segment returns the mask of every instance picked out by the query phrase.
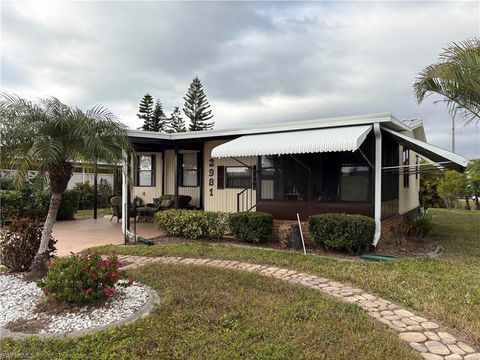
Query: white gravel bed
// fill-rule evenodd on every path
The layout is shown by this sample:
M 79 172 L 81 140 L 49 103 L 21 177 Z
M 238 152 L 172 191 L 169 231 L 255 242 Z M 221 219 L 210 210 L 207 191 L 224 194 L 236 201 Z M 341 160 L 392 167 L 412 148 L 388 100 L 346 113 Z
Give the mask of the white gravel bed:
M 74 312 L 65 312 L 59 315 L 35 312 L 36 307 L 42 300 L 42 292 L 34 282 L 24 281 L 20 275 L 0 275 L 0 327 L 8 328 L 10 322 L 18 320 L 35 320 L 45 324 L 36 332 L 41 333 L 60 333 L 84 330 L 110 324 L 128 317 L 133 314 L 146 303 L 150 295 L 146 288 L 138 284 L 134 284 L 126 288 L 118 287 L 115 295 L 101 307 L 94 308 L 86 306 L 78 309 Z

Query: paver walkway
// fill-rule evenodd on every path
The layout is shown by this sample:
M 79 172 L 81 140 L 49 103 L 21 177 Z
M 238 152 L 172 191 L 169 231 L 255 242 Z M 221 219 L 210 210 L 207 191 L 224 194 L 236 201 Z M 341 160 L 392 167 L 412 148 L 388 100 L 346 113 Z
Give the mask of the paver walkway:
M 480 360 L 480 353 L 475 351 L 475 349 L 444 330 L 436 323 L 404 309 L 386 300 L 367 293 L 360 289 L 324 278 L 283 268 L 234 261 L 176 257 L 153 257 L 122 255 L 118 258 L 125 265 L 124 269 L 136 268 L 145 265 L 157 262 L 170 264 L 187 264 L 208 266 L 253 272 L 290 282 L 300 284 L 327 294 L 346 302 L 352 303 L 364 309 L 369 315 L 393 330 L 406 342 L 426 360 Z

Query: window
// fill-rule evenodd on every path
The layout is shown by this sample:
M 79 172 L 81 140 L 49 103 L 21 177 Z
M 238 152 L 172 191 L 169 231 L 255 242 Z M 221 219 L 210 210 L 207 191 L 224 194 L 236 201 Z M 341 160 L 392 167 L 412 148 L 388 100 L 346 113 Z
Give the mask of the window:
M 361 155 L 348 153 L 324 153 L 322 154 L 300 154 L 280 156 L 261 156 L 261 165 L 260 198 L 266 200 L 303 201 L 336 202 L 342 201 L 357 202 L 368 202 L 371 198 L 371 182 L 372 172 Z
M 419 157 L 420 156 L 416 155 L 416 161 L 415 174 L 415 178 L 418 179 L 419 169 Z
M 197 157 L 197 153 L 188 153 L 184 154 L 181 154 L 181 187 L 194 187 L 198 186 L 198 174 Z
M 252 186 L 254 170 L 252 173 L 252 168 L 250 167 L 238 166 L 240 167 L 225 167 L 225 188 L 239 188 L 243 189 Z
M 256 174 L 255 166 L 250 167 L 240 166 L 233 166 L 229 167 L 223 166 L 217 166 L 217 189 L 233 188 L 244 189 L 251 186 L 255 187 L 255 172 Z
M 137 164 L 135 180 L 135 186 L 144 186 L 148 187 L 155 186 L 155 155 L 137 155 Z
M 409 174 L 410 176 L 409 165 L 410 161 L 409 156 L 409 151 L 408 149 L 404 147 L 403 150 L 403 184 L 405 188 L 408 188 L 409 186 Z
M 369 178 L 370 178 L 368 166 L 342 166 L 341 170 L 340 189 L 340 201 L 360 201 L 364 202 L 368 200 Z

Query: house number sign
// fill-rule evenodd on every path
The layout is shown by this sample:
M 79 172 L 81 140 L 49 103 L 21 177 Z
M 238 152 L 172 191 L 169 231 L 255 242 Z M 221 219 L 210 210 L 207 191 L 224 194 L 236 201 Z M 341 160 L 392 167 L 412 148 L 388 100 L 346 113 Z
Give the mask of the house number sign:
M 209 162 L 208 176 L 209 194 L 211 196 L 213 196 L 214 178 L 214 159 L 210 157 Z

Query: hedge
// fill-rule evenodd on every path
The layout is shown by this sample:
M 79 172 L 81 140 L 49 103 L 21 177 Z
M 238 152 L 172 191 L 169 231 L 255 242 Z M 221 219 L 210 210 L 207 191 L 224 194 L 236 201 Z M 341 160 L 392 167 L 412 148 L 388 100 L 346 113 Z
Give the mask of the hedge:
M 170 210 L 160 211 L 155 214 L 155 226 L 169 236 L 182 236 L 191 239 L 196 239 L 204 237 L 211 238 L 219 238 L 223 237 L 227 229 L 228 223 L 228 213 L 216 212 L 179 209 L 168 209 Z
M 368 249 L 373 240 L 375 229 L 375 222 L 372 218 L 360 215 L 355 215 L 331 213 L 310 216 L 308 220 L 308 224 L 310 235 L 314 242 L 322 246 L 328 250 L 342 251 L 359 254 L 361 252 Z
M 50 193 L 46 191 L 33 191 L 28 189 L 26 190 L 0 190 L 0 204 L 1 208 L 0 215 L 0 221 L 4 222 L 9 220 L 27 218 L 45 220 L 47 215 L 50 201 Z M 73 190 L 66 190 L 63 195 L 59 210 L 57 216 L 57 220 L 70 220 L 74 218 L 74 214 L 78 209 L 78 204 L 77 193 Z
M 272 231 L 273 217 L 271 214 L 262 212 L 238 212 L 230 215 L 229 226 L 231 232 L 236 239 L 252 243 L 259 243 L 267 241 Z

